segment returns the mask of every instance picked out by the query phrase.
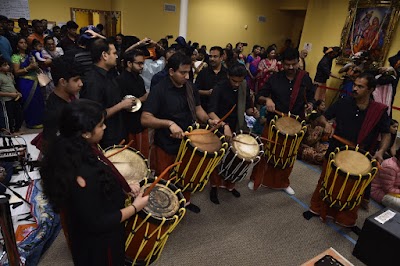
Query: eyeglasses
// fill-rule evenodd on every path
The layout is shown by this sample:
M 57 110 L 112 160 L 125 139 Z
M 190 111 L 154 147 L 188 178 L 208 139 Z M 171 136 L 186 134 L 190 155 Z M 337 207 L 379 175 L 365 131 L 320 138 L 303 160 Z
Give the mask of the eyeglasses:
M 143 66 L 144 64 L 144 62 L 132 62 L 140 66 Z

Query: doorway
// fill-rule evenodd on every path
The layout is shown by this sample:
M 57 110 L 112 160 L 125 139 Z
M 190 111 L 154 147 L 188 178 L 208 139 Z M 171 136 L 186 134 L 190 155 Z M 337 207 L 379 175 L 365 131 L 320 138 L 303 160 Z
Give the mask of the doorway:
M 109 11 L 88 9 L 76 8 L 71 8 L 71 20 L 75 21 L 79 26 L 79 28 L 84 27 L 90 25 L 95 25 L 100 24 L 104 25 L 103 34 L 108 37 L 110 36 L 114 36 L 121 32 L 121 11 Z

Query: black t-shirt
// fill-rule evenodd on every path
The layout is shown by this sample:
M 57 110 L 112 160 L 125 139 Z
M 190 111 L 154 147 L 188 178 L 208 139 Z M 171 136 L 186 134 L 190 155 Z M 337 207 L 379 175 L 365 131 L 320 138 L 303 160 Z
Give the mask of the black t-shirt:
M 71 49 L 66 52 L 65 51 L 65 56 L 68 57 L 73 57 L 75 60 L 80 66 L 80 72 L 81 70 L 83 76 L 92 69 L 93 63 L 93 62 L 90 51 L 80 47 L 76 47 L 78 48 Z
M 238 104 L 238 94 L 239 90 L 234 90 L 231 85 L 229 80 L 225 79 L 218 83 L 215 87 L 210 98 L 209 107 L 208 113 L 213 112 L 220 118 L 221 118 L 227 114 L 235 104 Z M 238 121 L 238 112 L 236 108 L 226 119 L 225 122 L 229 124 L 230 128 L 235 131 Z M 250 93 L 248 88 L 246 88 L 246 98 L 245 109 L 251 108 L 251 102 Z
M 328 80 L 330 75 L 332 66 L 333 58 L 327 55 L 324 55 L 324 56 L 320 61 L 317 66 L 317 70 L 316 75 L 314 80 L 315 82 L 324 83 Z
M 66 52 L 73 49 L 78 48 L 77 41 L 76 43 L 77 38 L 75 41 L 71 40 L 68 36 L 66 36 L 60 41 L 61 42 L 57 45 L 62 48 L 64 52 Z
M 165 78 L 156 85 L 150 92 L 147 100 L 144 104 L 143 109 L 144 112 L 148 112 L 152 114 L 157 118 L 170 120 L 174 122 L 185 131 L 188 127 L 194 123 L 187 99 L 185 86 L 181 88 L 178 88 L 174 86 L 170 78 Z M 180 139 L 171 138 L 169 128 L 160 128 L 155 130 L 154 143 L 168 153 L 176 155 L 178 152 L 181 141 Z M 200 106 L 200 101 L 198 93 L 196 89 L 193 89 L 193 92 L 196 106 Z
M 359 133 L 362 129 L 363 122 L 367 113 L 368 108 L 364 110 L 360 110 L 357 106 L 354 98 L 350 97 L 340 99 L 331 106 L 329 108 L 323 115 L 329 120 L 335 118 L 336 122 L 335 134 L 352 142 L 356 144 Z M 389 133 L 390 119 L 386 111 L 385 111 L 376 125 L 360 145 L 361 149 L 368 151 L 374 143 L 379 133 Z M 326 155 L 327 159 L 329 155 L 336 147 L 342 147 L 344 145 L 335 139 L 331 139 L 329 147 Z
M 281 71 L 272 75 L 258 93 L 257 96 L 257 101 L 260 96 L 270 97 L 275 104 L 275 109 L 279 111 L 284 113 L 288 113 L 289 109 L 292 91 L 295 83 L 297 79 L 290 80 L 287 78 L 285 72 Z M 303 117 L 304 115 L 305 107 L 304 107 L 307 102 L 314 102 L 314 95 L 315 93 L 312 82 L 308 74 L 305 74 L 301 82 L 299 91 L 294 106 L 290 113 Z M 268 114 L 268 120 L 269 120 L 276 114 Z
M 146 93 L 144 81 L 142 77 L 138 74 L 129 72 L 125 70 L 116 79 L 116 80 L 122 93 L 122 97 L 128 95 L 132 95 L 138 98 L 142 97 Z M 124 114 L 125 123 L 129 132 L 134 134 L 139 133 L 143 131 L 143 127 L 141 126 L 140 117 L 142 112 L 142 108 L 135 113 L 127 112 L 123 112 Z
M 53 141 L 57 135 L 58 130 L 59 132 L 60 121 L 59 121 L 61 113 L 64 107 L 68 105 L 68 102 L 58 96 L 53 92 L 49 96 L 46 102 L 46 107 L 44 116 L 43 129 L 43 138 L 47 143 Z
M 196 79 L 195 85 L 198 90 L 205 90 L 214 89 L 218 82 L 227 79 L 227 70 L 222 66 L 220 71 L 216 74 L 212 68 L 213 67 L 208 67 L 201 70 Z M 208 96 L 200 96 L 201 104 L 204 109 L 208 112 L 209 107 L 210 97 Z
M 101 104 L 105 109 L 113 106 L 120 102 L 122 98 L 122 93 L 117 83 L 111 73 L 95 65 L 94 65 L 91 71 L 86 74 L 84 78 L 84 85 L 81 91 L 80 97 L 95 101 Z M 107 127 L 104 132 L 103 138 L 100 143 L 103 148 L 117 144 L 127 137 L 127 133 L 123 118 L 123 112 L 127 112 L 125 110 L 121 110 L 110 117 L 106 119 L 105 123 Z

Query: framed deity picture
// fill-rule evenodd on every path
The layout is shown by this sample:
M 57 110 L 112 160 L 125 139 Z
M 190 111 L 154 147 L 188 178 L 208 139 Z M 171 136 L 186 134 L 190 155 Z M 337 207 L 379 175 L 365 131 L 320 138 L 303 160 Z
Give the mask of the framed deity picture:
M 400 14 L 400 0 L 349 0 L 349 10 L 344 27 L 342 31 L 341 40 L 342 55 L 338 57 L 337 62 L 339 64 L 344 64 L 349 62 L 352 55 L 362 51 L 369 51 L 371 57 L 375 65 L 382 66 L 387 55 L 395 28 L 398 22 Z

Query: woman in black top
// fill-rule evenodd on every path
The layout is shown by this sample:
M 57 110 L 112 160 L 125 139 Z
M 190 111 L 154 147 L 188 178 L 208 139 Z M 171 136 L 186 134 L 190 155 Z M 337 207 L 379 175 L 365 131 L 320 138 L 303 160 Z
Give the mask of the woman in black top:
M 324 52 L 324 56 L 323 57 L 318 64 L 317 69 L 317 70 L 314 81 L 315 84 L 318 85 L 315 95 L 315 100 L 321 100 L 325 101 L 326 89 L 322 87 L 326 86 L 327 80 L 331 77 L 337 78 L 339 79 L 340 78 L 331 74 L 331 71 L 333 60 L 339 56 L 342 50 L 338 47 L 324 47 L 323 52 Z
M 89 100 L 77 100 L 66 106 L 61 113 L 60 134 L 50 145 L 44 156 L 43 165 L 40 171 L 43 182 L 44 192 L 55 210 L 63 214 L 71 249 L 74 265 L 124 265 L 124 227 L 123 222 L 145 206 L 148 200 L 148 196 L 144 197 L 139 192 L 139 184 L 128 185 L 116 169 L 97 147 L 98 143 L 102 138 L 105 127 L 104 121 L 105 113 L 100 104 Z M 132 205 L 124 207 L 125 193 L 133 193 L 136 197 Z

